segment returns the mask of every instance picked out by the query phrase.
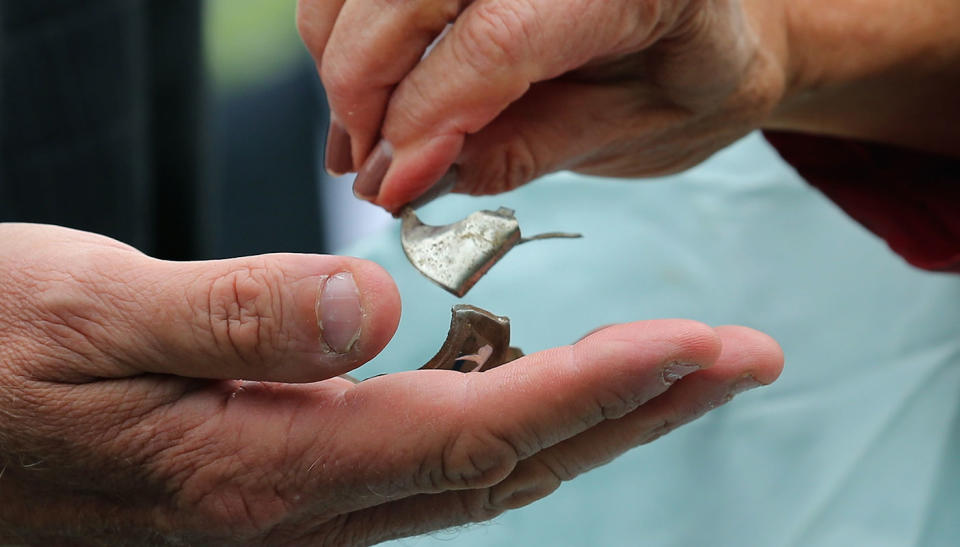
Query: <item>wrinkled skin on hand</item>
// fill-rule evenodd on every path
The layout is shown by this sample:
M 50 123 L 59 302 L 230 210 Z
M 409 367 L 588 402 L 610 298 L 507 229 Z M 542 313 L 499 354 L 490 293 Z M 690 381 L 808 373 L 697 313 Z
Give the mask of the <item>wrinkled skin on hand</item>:
M 690 167 L 759 126 L 781 99 L 789 79 L 781 2 L 765 0 L 570 0 L 412 0 L 404 3 L 375 0 L 300 0 L 298 21 L 303 40 L 316 59 L 333 114 L 327 165 L 336 172 L 361 168 L 354 191 L 393 212 L 420 195 L 441 177 L 461 193 L 486 194 L 508 191 L 546 173 L 564 169 L 605 176 L 634 177 L 671 173 Z M 443 31 L 447 31 L 424 59 L 423 52 Z
M 744 389 L 775 380 L 783 360 L 777 344 L 762 333 L 739 327 L 713 328 L 686 320 L 653 321 L 607 327 L 574 344 L 530 355 L 489 372 L 418 371 L 382 376 L 358 384 L 336 377 L 374 356 L 393 334 L 399 316 L 399 299 L 390 278 L 377 266 L 361 260 L 329 256 L 273 255 L 212 262 L 176 263 L 155 260 L 108 238 L 47 226 L 0 223 L 0 544 L 364 544 L 487 519 L 545 496 L 570 479 L 709 411 Z M 352 272 L 364 311 L 361 334 L 348 352 L 337 355 L 321 342 L 314 301 L 325 275 Z

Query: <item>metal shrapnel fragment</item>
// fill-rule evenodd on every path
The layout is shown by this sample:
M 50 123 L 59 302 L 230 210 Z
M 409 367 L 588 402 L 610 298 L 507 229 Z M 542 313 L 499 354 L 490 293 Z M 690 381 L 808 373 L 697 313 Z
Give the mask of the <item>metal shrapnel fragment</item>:
M 452 309 L 451 323 L 446 339 L 436 355 L 420 368 L 421 370 L 436 369 L 460 371 L 464 373 L 486 371 L 524 356 L 522 350 L 510 346 L 510 318 L 495 315 L 483 309 L 468 305 L 455 305 Z M 350 375 L 345 374 L 340 377 L 355 383 L 360 382 Z
M 510 345 L 510 322 L 507 317 L 497 316 L 483 309 L 467 305 L 455 305 L 452 310 L 451 324 L 446 340 L 435 356 L 420 369 L 443 369 L 463 372 L 484 371 L 494 368 L 522 356 L 522 351 Z
M 534 240 L 553 238 L 580 238 L 581 234 L 559 233 L 547 233 L 528 238 L 521 237 L 520 228 L 512 210 L 502 207 L 495 211 L 483 210 L 472 214 L 462 221 L 443 226 L 431 226 L 422 223 L 412 208 L 408 207 L 402 211 L 402 230 L 401 241 L 404 252 L 413 266 L 425 276 L 458 297 L 463 297 L 481 277 L 515 245 Z

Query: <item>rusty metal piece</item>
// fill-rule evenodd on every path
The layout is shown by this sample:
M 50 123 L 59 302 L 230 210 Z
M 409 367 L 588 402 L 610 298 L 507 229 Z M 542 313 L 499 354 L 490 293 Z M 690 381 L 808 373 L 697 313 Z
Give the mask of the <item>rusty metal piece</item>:
M 486 371 L 523 356 L 522 350 L 510 346 L 510 322 L 507 317 L 497 316 L 483 309 L 468 305 L 455 305 L 452 309 L 451 325 L 446 340 L 436 355 L 420 369 L 443 369 L 463 372 Z
M 419 369 L 423 370 L 434 369 L 452 370 L 465 373 L 486 371 L 519 358 L 525 354 L 519 348 L 510 346 L 510 318 L 495 315 L 478 307 L 460 304 L 453 306 L 451 323 L 446 339 L 437 354 Z M 342 374 L 341 378 L 357 384 L 361 381 L 348 374 Z
M 520 227 L 513 210 L 502 207 L 495 211 L 483 210 L 472 214 L 462 221 L 443 226 L 424 225 L 410 206 L 402 211 L 402 228 L 401 241 L 404 252 L 413 266 L 425 276 L 446 290 L 459 297 L 463 297 L 482 276 L 511 249 L 518 244 L 536 240 L 552 238 L 580 238 L 581 234 L 561 233 L 547 233 L 528 238 L 521 237 Z

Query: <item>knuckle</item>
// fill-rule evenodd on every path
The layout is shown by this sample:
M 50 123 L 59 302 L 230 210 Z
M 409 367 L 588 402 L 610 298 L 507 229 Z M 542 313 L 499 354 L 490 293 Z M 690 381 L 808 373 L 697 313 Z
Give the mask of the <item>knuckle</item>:
M 348 70 L 334 60 L 329 58 L 329 53 L 324 55 L 319 67 L 320 78 L 322 82 L 324 91 L 330 101 L 344 101 L 350 96 L 358 79 L 353 74 L 355 70 Z
M 543 471 L 540 475 L 540 483 L 544 485 L 542 488 L 556 489 L 560 483 L 572 480 L 579 475 L 581 466 L 576 465 L 564 458 L 552 456 L 549 453 L 538 459 L 538 463 L 542 467 Z
M 597 397 L 595 404 L 598 410 L 597 415 L 589 419 L 591 427 L 604 420 L 615 420 L 621 418 L 638 407 L 638 403 L 635 394 L 622 392 L 614 390 L 609 390 Z
M 378 58 L 358 54 L 351 50 L 343 48 L 341 44 L 329 44 L 318 61 L 319 75 L 327 99 L 333 107 L 343 107 L 349 111 L 360 107 L 360 103 L 366 98 L 364 94 L 383 85 L 387 85 L 393 83 L 384 80 L 385 67 L 377 65 Z M 349 116 L 342 116 L 340 121 L 347 123 L 351 121 Z
M 359 94 L 384 86 L 391 87 L 397 83 L 390 76 L 390 66 L 382 56 L 366 54 L 345 47 L 340 43 L 326 45 L 319 62 L 319 75 L 328 100 L 335 105 L 356 105 Z M 394 62 L 391 57 L 388 62 Z M 350 121 L 345 118 L 343 122 Z
M 503 193 L 517 188 L 538 177 L 541 173 L 541 166 L 533 139 L 521 131 L 517 131 L 509 141 L 497 147 L 488 159 L 475 164 L 479 167 L 475 170 L 463 169 L 461 173 L 465 183 L 474 195 L 486 194 Z
M 441 452 L 439 469 L 434 471 L 431 482 L 440 490 L 454 488 L 464 488 L 468 489 L 489 487 L 503 480 L 515 467 L 519 459 L 519 451 L 507 440 L 487 432 L 478 432 L 468 428 L 454 433 Z
M 456 499 L 459 504 L 459 509 L 458 513 L 462 516 L 462 521 L 477 523 L 491 520 L 503 514 L 508 508 L 492 499 L 493 488 L 489 489 L 471 490 L 458 492 Z
M 277 291 L 283 285 L 280 270 L 264 264 L 243 267 L 215 279 L 210 284 L 203 310 L 209 321 L 208 328 L 217 346 L 233 352 L 245 362 L 265 363 L 264 351 L 270 349 L 282 351 L 289 341 L 284 337 L 283 320 L 283 302 Z
M 578 473 L 563 461 L 550 457 L 548 453 L 541 453 L 535 457 L 523 461 L 509 478 L 490 489 L 486 499 L 486 509 L 491 513 L 518 508 L 528 505 L 551 494 L 565 481 L 574 478 Z
M 539 172 L 537 157 L 533 141 L 522 132 L 503 150 L 501 163 L 503 171 L 502 176 L 503 183 L 508 187 L 503 190 L 516 188 L 535 178 Z
M 411 77 L 404 80 L 387 111 L 385 121 L 382 129 L 383 137 L 393 144 L 397 144 L 409 142 L 428 131 L 436 131 L 435 123 L 432 116 L 436 100 L 433 96 L 434 90 L 434 83 L 419 77 Z
M 663 418 L 658 421 L 641 432 L 637 436 L 634 440 L 634 446 L 638 446 L 648 444 L 662 437 L 677 427 L 677 426 L 671 419 Z
M 536 13 L 527 2 L 509 2 L 499 1 L 477 4 L 469 25 L 465 26 L 462 33 L 458 34 L 459 40 L 454 43 L 455 47 L 454 52 L 460 62 L 464 63 L 481 73 L 490 71 L 523 61 L 524 48 L 532 44 L 531 36 L 536 35 Z

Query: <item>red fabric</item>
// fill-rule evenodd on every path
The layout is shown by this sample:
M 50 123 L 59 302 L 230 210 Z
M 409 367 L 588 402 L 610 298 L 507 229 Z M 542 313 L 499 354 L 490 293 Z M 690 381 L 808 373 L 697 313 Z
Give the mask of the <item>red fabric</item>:
M 782 132 L 766 132 L 765 136 L 785 160 L 794 166 L 804 178 L 836 203 L 848 214 L 885 240 L 891 248 L 915 266 L 930 270 L 960 272 L 960 158 L 951 158 L 885 145 L 859 142 L 841 139 Z

